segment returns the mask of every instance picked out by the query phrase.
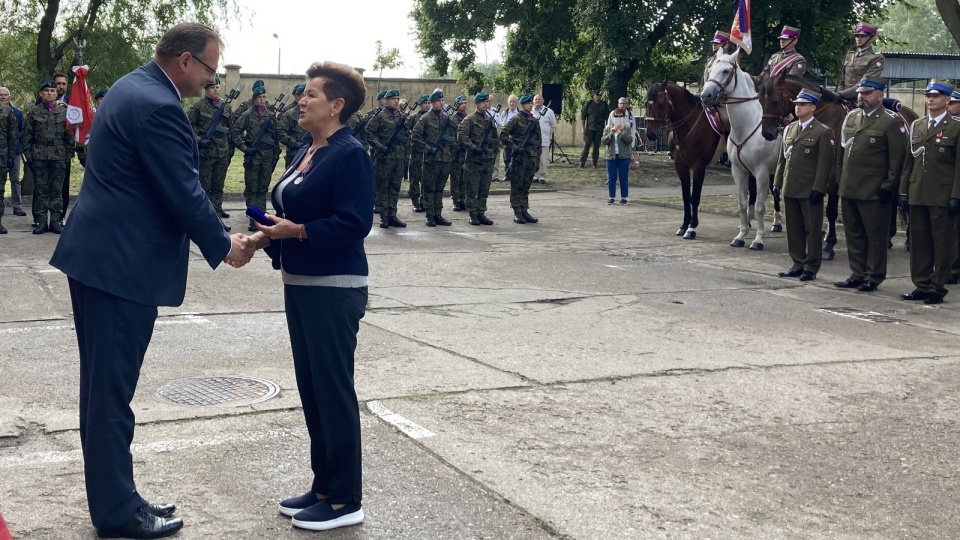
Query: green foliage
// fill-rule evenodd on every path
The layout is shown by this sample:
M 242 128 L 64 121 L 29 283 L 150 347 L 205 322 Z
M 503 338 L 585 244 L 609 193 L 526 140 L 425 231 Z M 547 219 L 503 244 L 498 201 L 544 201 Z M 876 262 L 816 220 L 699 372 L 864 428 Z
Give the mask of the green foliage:
M 877 48 L 886 51 L 926 53 L 960 53 L 960 49 L 949 32 L 937 10 L 934 0 L 909 0 L 909 2 L 902 1 L 889 8 L 880 25 L 880 36 L 883 40 Z
M 403 62 L 400 58 L 400 52 L 398 48 L 392 48 L 385 51 L 381 40 L 377 40 L 375 43 L 375 61 L 372 68 L 379 71 L 382 77 L 382 71 L 385 69 L 395 69 L 401 66 Z

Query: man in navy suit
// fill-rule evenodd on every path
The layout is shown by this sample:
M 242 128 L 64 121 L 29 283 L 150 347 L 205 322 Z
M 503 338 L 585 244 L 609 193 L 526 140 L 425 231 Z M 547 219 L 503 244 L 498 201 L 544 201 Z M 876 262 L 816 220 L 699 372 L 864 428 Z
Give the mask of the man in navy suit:
M 136 491 L 130 449 L 136 420 L 130 406 L 157 315 L 158 306 L 180 306 L 184 300 L 190 241 L 195 243 L 210 266 L 215 269 L 222 260 L 237 268 L 251 259 L 254 249 L 247 249 L 244 235 L 228 236 L 199 182 L 197 144 L 180 99 L 202 96 L 204 83 L 213 81 L 223 43 L 213 29 L 196 23 L 182 23 L 169 30 L 158 43 L 153 61 L 118 80 L 100 106 L 93 122 L 82 190 L 50 263 L 68 275 L 80 356 L 80 428 L 89 510 L 98 535 L 109 537 L 158 538 L 173 535 L 184 525 L 179 518 L 172 518 L 175 506 L 146 502 Z

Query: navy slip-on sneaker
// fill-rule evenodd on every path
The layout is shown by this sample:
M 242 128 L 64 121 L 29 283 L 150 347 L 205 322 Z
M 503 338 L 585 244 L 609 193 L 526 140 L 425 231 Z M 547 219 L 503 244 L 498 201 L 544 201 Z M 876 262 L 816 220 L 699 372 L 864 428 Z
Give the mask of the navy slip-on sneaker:
M 310 491 L 303 495 L 283 500 L 279 505 L 279 513 L 285 516 L 292 517 L 301 511 L 315 505 L 320 501 L 314 492 Z
M 304 529 L 317 531 L 328 530 L 362 523 L 364 519 L 364 514 L 360 504 L 349 504 L 338 510 L 334 510 L 329 503 L 324 500 L 317 503 L 293 516 L 292 522 L 293 526 Z

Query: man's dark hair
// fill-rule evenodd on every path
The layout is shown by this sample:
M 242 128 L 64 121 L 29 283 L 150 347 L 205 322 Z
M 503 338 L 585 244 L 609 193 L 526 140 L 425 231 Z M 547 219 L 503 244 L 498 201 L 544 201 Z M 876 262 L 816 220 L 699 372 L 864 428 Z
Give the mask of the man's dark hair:
M 66 74 L 60 73 L 55 73 L 53 76 L 53 80 L 55 80 L 62 77 L 63 78 L 69 80 Z
M 195 57 L 209 63 L 219 62 L 219 59 L 205 59 L 201 57 L 210 42 L 215 41 L 221 49 L 224 45 L 216 31 L 209 27 L 199 23 L 187 22 L 178 24 L 167 31 L 157 44 L 155 53 L 158 58 L 166 60 L 177 58 L 185 52 L 189 52 Z
M 339 115 L 340 122 L 346 124 L 351 115 L 358 111 L 364 102 L 366 93 L 366 88 L 362 76 L 353 68 L 344 64 L 328 61 L 324 62 L 314 62 L 306 72 L 307 79 L 324 78 L 322 89 L 327 99 L 332 101 L 340 98 L 344 99 L 345 104 Z

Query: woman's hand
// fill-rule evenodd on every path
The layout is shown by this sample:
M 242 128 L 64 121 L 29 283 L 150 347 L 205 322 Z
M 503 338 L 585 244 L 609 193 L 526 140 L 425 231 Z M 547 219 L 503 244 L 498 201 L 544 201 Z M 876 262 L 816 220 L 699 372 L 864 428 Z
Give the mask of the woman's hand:
M 257 232 L 248 237 L 248 245 L 253 251 L 263 249 L 267 247 L 271 244 L 271 240 L 265 233 L 261 232 Z
M 259 232 L 266 236 L 270 241 L 288 238 L 299 238 L 301 234 L 301 229 L 302 225 L 295 223 L 291 221 L 268 213 L 266 217 L 275 223 L 271 226 L 265 226 L 259 223 L 254 222 Z

